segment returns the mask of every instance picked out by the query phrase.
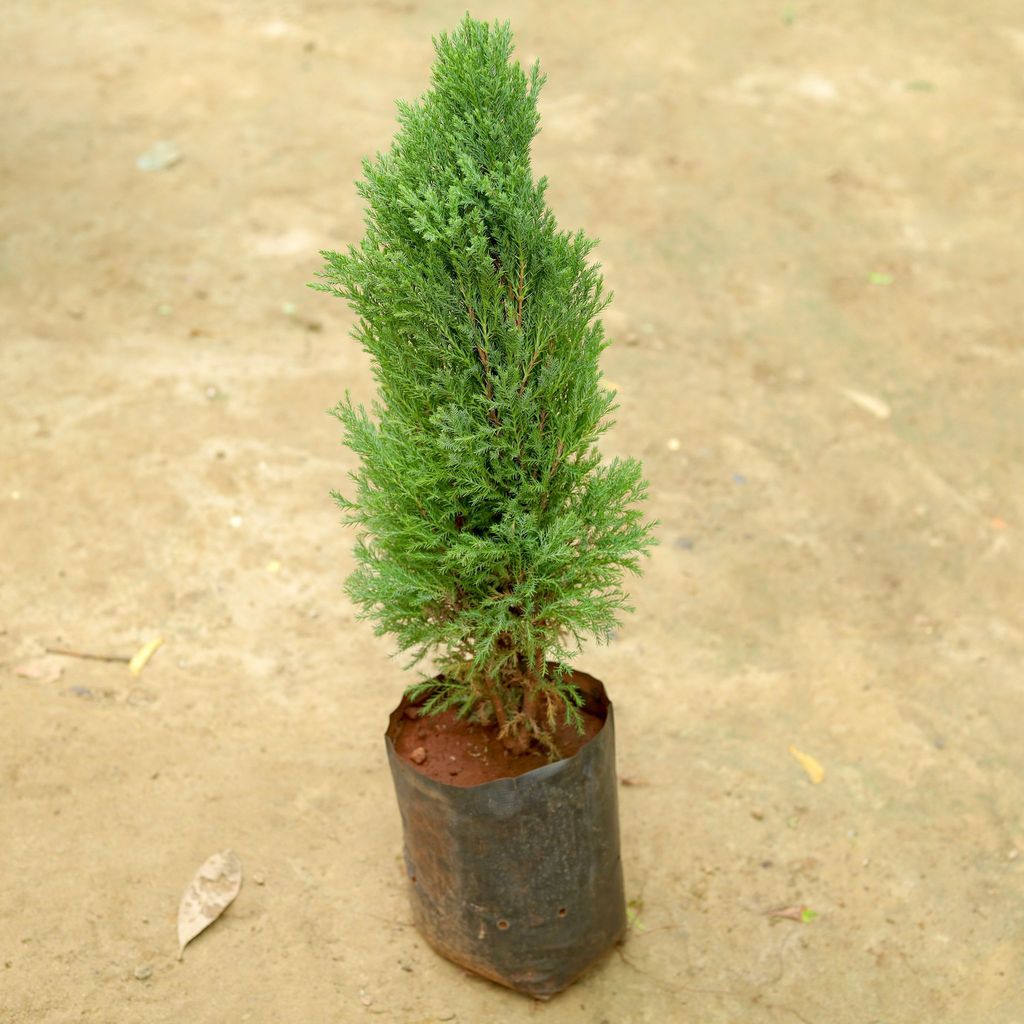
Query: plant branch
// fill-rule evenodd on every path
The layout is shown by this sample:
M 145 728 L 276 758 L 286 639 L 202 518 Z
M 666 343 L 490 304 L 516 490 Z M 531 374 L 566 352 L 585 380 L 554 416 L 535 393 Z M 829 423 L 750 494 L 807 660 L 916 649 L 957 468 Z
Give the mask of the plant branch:
M 520 256 L 519 263 L 519 280 L 517 298 L 517 307 L 516 324 L 517 328 L 521 328 L 522 324 L 522 320 L 523 304 L 525 296 L 525 260 Z
M 493 402 L 493 387 L 490 372 L 490 366 L 487 352 L 482 345 L 478 344 L 476 350 L 483 368 L 485 387 L 485 393 L 489 403 Z M 497 415 L 492 403 L 488 411 L 488 417 L 496 427 L 499 423 Z
M 523 379 L 518 390 L 519 396 L 522 396 L 525 390 L 528 379 L 539 358 L 540 352 L 540 348 L 536 348 L 524 373 Z

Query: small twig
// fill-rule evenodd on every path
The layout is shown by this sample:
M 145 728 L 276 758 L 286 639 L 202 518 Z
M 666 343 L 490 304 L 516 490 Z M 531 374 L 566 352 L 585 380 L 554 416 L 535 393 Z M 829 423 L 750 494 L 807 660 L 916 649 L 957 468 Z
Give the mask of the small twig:
M 87 652 L 74 651 L 69 649 L 45 647 L 46 653 L 74 658 L 127 664 L 131 662 L 132 656 L 110 655 Z
M 615 951 L 623 963 L 637 973 L 649 979 L 659 986 L 677 995 L 683 992 L 697 994 L 722 996 L 734 998 L 742 998 L 741 993 L 729 990 L 700 988 L 671 983 L 656 975 L 641 968 L 623 952 L 621 945 L 616 945 Z
M 777 1009 L 782 1010 L 792 1015 L 804 1024 L 814 1024 L 809 1019 L 805 1017 L 798 1011 L 786 1005 L 778 1003 L 770 1003 L 761 1001 L 759 1004 L 769 1009 Z
M 678 929 L 678 925 L 671 924 L 650 928 L 644 926 L 643 931 L 632 931 L 630 942 L 645 938 L 650 935 L 662 931 L 669 931 Z

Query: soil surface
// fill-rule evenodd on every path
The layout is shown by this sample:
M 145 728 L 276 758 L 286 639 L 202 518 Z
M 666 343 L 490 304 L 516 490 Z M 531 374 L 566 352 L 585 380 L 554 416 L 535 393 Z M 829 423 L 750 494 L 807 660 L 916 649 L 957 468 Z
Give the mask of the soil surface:
M 278 0 L 31 2 L 4 9 L 0 343 L 0 1019 L 6 1024 L 310 1024 L 316 1022 L 567 1024 L 1022 1024 L 1024 1013 L 1024 295 L 1020 279 L 1024 233 L 1024 10 L 1018 0 L 908 0 L 888 4 L 757 0 L 603 3 L 482 0 L 474 14 L 512 19 L 522 58 L 542 57 L 547 74 L 535 162 L 561 226 L 598 235 L 611 304 L 604 367 L 621 409 L 603 451 L 643 458 L 661 544 L 631 587 L 634 609 L 608 647 L 587 647 L 576 664 L 604 680 L 615 706 L 623 857 L 632 924 L 624 946 L 551 1004 L 535 1005 L 440 960 L 411 929 L 383 730 L 411 675 L 344 597 L 354 539 L 327 495 L 355 465 L 326 411 L 348 390 L 368 404 L 374 383 L 343 302 L 305 289 L 328 249 L 360 238 L 359 158 L 390 144 L 397 97 L 415 98 L 427 85 L 432 34 L 458 23 L 465 2 Z M 232 906 L 176 959 L 179 898 L 206 857 L 230 846 L 242 860 L 243 888 Z M 46 654 L 47 646 L 128 657 L 159 635 L 165 641 L 137 676 L 124 664 Z
M 534 747 L 522 754 L 512 755 L 499 737 L 497 726 L 459 717 L 455 710 L 450 710 L 420 719 L 419 715 L 407 716 L 399 723 L 394 741 L 396 753 L 423 775 L 441 782 L 467 787 L 499 779 L 516 777 L 552 762 L 542 749 Z M 561 760 L 572 756 L 601 731 L 605 720 L 583 711 L 583 732 L 560 719 L 552 735 Z

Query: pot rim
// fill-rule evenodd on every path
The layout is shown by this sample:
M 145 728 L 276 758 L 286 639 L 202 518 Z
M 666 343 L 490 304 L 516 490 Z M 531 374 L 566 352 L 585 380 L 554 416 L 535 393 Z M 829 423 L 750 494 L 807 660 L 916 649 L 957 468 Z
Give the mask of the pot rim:
M 432 778 L 419 771 L 396 752 L 392 734 L 403 720 L 406 708 L 421 706 L 428 694 L 423 694 L 416 700 L 412 700 L 404 693 L 396 708 L 390 714 L 388 727 L 385 733 L 385 741 L 390 760 L 404 771 L 411 772 L 420 782 L 446 790 L 480 791 L 486 787 L 505 787 L 521 785 L 521 780 L 536 780 L 565 771 L 583 752 L 587 747 L 605 737 L 609 725 L 613 725 L 613 706 L 601 680 L 579 669 L 570 669 L 577 684 L 584 693 L 596 702 L 603 718 L 602 728 L 572 755 L 537 767 L 519 775 L 495 779 L 466 786 Z

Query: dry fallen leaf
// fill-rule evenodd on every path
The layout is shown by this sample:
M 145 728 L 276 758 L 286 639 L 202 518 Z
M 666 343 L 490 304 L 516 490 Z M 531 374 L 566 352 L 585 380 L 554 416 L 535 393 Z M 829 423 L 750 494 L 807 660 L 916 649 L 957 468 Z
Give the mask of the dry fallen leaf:
M 821 764 L 814 758 L 809 755 L 802 752 L 794 746 L 790 746 L 788 750 L 805 771 L 808 777 L 813 784 L 818 784 L 822 782 L 825 776 L 825 771 Z
M 129 663 L 129 669 L 134 676 L 140 675 L 143 669 L 154 653 L 163 643 L 163 636 L 159 636 L 146 643 L 143 647 L 138 650 Z
M 17 676 L 45 683 L 55 682 L 62 674 L 63 668 L 55 659 L 44 657 L 31 660 L 15 667 L 14 672 Z
M 840 390 L 842 395 L 852 402 L 879 419 L 886 420 L 891 417 L 891 410 L 888 404 L 881 398 L 854 389 L 844 388 Z
M 240 860 L 232 850 L 225 850 L 211 856 L 200 868 L 183 895 L 179 908 L 178 919 L 179 961 L 186 945 L 220 916 L 236 897 L 241 887 L 242 873 Z

